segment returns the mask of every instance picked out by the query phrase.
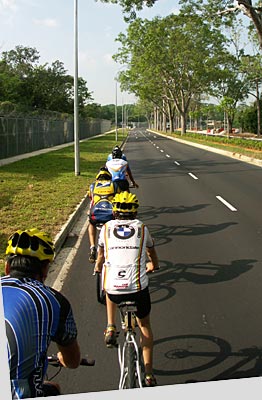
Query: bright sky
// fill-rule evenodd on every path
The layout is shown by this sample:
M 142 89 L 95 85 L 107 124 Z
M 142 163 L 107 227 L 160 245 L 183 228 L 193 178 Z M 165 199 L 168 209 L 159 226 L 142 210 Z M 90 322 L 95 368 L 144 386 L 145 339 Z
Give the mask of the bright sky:
M 61 61 L 69 74 L 74 75 L 74 0 L 0 0 L 0 52 L 12 50 L 18 45 L 36 48 L 40 55 L 40 64 L 51 63 L 57 60 Z M 95 0 L 78 0 L 78 75 L 86 80 L 88 89 L 93 93 L 94 102 L 101 104 L 114 104 L 116 99 L 116 83 L 115 78 L 121 66 L 112 60 L 112 55 L 117 52 L 118 44 L 115 40 L 119 33 L 126 31 L 127 25 L 123 19 L 122 9 L 116 4 L 105 4 Z M 178 11 L 178 0 L 159 0 L 156 5 L 139 13 L 140 17 L 150 19 L 155 16 L 165 16 Z M 121 93 L 117 85 L 117 104 L 136 102 L 134 96 L 127 93 Z

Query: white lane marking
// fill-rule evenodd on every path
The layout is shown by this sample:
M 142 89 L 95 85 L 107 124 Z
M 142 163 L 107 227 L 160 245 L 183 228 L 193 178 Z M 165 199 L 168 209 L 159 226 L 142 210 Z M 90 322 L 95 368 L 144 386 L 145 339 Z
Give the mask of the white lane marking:
M 157 149 L 159 149 L 159 146 L 156 146 Z
M 192 173 L 188 173 L 193 179 L 198 180 L 198 177 L 197 177 L 193 174 Z
M 178 161 L 175 161 L 173 162 L 177 165 L 181 165 L 180 164 Z
M 160 152 L 164 152 L 165 151 L 161 149 Z
M 170 158 L 170 155 L 166 154 L 166 157 L 169 158 Z
M 232 211 L 237 211 L 237 209 L 233 206 L 220 196 L 216 196 L 216 198 L 220 201 L 227 207 Z

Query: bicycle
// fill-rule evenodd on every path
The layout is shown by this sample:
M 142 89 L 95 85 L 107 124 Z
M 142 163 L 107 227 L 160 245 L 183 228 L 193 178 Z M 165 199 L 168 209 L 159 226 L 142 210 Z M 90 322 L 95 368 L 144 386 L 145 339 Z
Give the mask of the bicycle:
M 55 374 L 50 377 L 49 378 L 47 372 L 46 374 L 45 381 L 51 382 L 61 371 L 63 367 L 64 366 L 60 363 L 58 358 L 56 354 L 53 354 L 48 356 L 47 357 L 48 364 L 56 368 L 60 368 L 59 369 Z M 80 363 L 81 366 L 94 366 L 95 364 L 95 359 L 81 358 Z M 60 388 L 58 389 L 57 387 L 57 394 L 51 394 L 54 395 L 61 395 Z
M 120 312 L 121 327 L 124 332 L 125 338 L 123 345 L 117 344 L 118 352 L 118 359 L 120 368 L 120 372 L 119 389 L 142 388 L 143 384 L 141 376 L 142 366 L 141 358 L 140 354 L 139 347 L 136 340 L 136 331 L 137 323 L 135 313 L 137 310 L 135 302 L 129 301 L 119 303 L 118 307 Z
M 106 303 L 106 296 L 105 292 L 103 288 L 103 280 L 104 276 L 103 275 L 103 271 L 101 272 L 94 271 L 93 274 L 94 275 L 96 276 L 96 290 L 97 300 L 100 304 L 105 305 Z

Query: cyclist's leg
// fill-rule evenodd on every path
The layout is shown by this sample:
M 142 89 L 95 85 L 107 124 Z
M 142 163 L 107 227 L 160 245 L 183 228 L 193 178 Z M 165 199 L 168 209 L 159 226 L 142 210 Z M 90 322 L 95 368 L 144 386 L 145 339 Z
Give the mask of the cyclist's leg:
M 107 318 L 107 327 L 104 333 L 105 335 L 105 342 L 108 347 L 111 347 L 116 345 L 117 334 L 116 327 L 116 316 L 117 304 L 111 300 L 111 296 L 106 293 L 106 298 Z
M 147 374 L 151 374 L 153 370 L 153 334 L 150 322 L 150 315 L 145 316 L 147 317 L 141 318 L 137 318 L 137 322 L 141 332 L 140 341 L 142 350 L 143 360 L 146 375 Z
M 143 360 L 145 371 L 145 376 L 146 386 L 156 386 L 156 381 L 153 375 L 153 334 L 150 321 L 151 302 L 150 295 L 148 288 L 136 293 L 135 300 L 137 304 L 137 310 L 136 314 L 137 318 L 137 322 L 141 333 L 140 340 L 142 352 Z
M 88 233 L 90 246 L 90 250 L 89 261 L 93 263 L 95 262 L 96 258 L 96 225 L 90 218 L 88 228 Z
M 96 228 L 95 223 L 90 220 L 89 219 L 88 231 L 90 247 L 95 246 L 96 244 Z

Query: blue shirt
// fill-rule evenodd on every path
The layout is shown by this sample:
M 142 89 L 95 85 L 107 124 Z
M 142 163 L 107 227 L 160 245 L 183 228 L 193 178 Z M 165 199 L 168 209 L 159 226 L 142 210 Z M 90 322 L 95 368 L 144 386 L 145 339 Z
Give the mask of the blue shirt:
M 113 154 L 109 154 L 107 158 L 107 161 L 111 160 L 113 158 L 112 155 Z M 124 154 L 123 153 L 121 158 L 124 160 L 127 161 L 126 155 Z
M 47 352 L 50 342 L 53 341 L 60 345 L 65 346 L 73 341 L 77 336 L 77 330 L 71 307 L 68 301 L 62 294 L 38 281 L 30 278 L 22 278 L 20 279 L 7 276 L 1 279 L 8 354 L 12 395 L 12 399 L 22 399 L 30 397 L 39 397 L 43 396 L 43 390 L 42 386 L 47 368 Z

